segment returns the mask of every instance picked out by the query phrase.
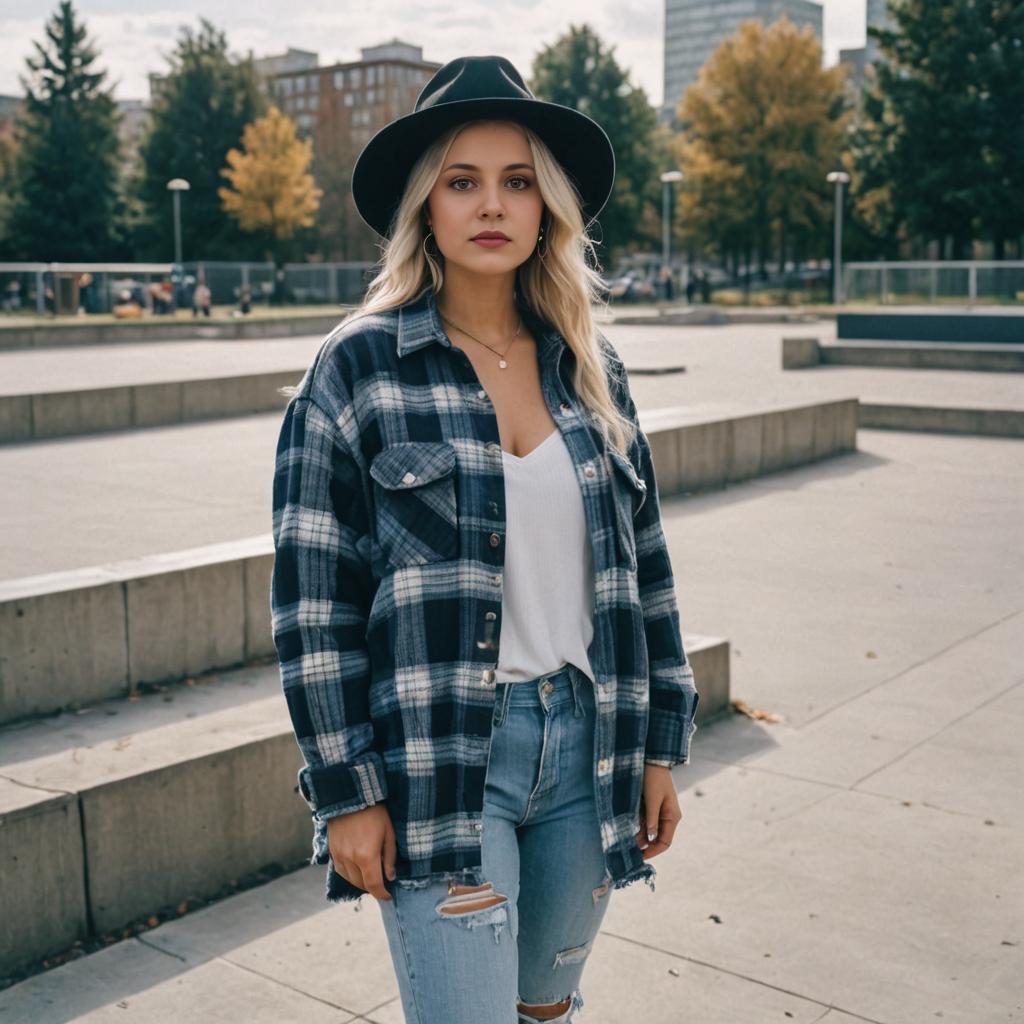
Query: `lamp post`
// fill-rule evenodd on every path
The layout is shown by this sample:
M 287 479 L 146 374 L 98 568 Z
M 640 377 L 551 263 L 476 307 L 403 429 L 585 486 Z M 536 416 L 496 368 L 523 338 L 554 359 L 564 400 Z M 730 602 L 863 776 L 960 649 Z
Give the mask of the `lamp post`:
M 835 184 L 834 248 L 833 253 L 833 301 L 836 306 L 843 302 L 841 253 L 842 237 L 842 195 L 843 185 L 849 183 L 850 175 L 843 171 L 834 171 L 827 174 L 826 182 Z
M 663 229 L 663 240 L 662 263 L 664 272 L 671 278 L 670 255 L 670 190 L 672 183 L 683 180 L 683 173 L 677 169 L 661 173 L 660 179 L 663 184 L 663 207 L 662 211 Z M 670 282 L 666 278 L 666 299 L 670 293 Z
M 169 181 L 166 187 L 173 195 L 174 233 L 175 263 L 180 266 L 182 261 L 181 223 L 180 204 L 181 193 L 190 189 L 190 183 L 182 178 L 176 178 Z

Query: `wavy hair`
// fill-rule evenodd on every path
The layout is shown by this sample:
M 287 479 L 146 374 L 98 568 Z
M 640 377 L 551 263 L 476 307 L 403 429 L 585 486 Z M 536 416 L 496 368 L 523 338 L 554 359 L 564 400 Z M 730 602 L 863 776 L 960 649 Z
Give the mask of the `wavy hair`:
M 515 124 L 525 135 L 532 153 L 539 189 L 545 206 L 542 222 L 545 250 L 541 253 L 537 248 L 517 270 L 517 292 L 530 310 L 557 329 L 574 353 L 576 360 L 573 383 L 577 394 L 605 439 L 624 454 L 634 439 L 634 422 L 620 411 L 612 396 L 610 382 L 623 383 L 603 357 L 591 304 L 601 304 L 601 279 L 596 251 L 585 229 L 578 191 L 542 139 L 528 127 L 517 122 L 499 122 Z M 411 171 L 392 221 L 393 230 L 383 246 L 379 269 L 360 304 L 340 322 L 338 329 L 362 317 L 392 309 L 415 299 L 428 287 L 439 293 L 444 281 L 444 257 L 425 252 L 427 200 L 445 163 L 449 149 L 460 132 L 473 123 L 494 123 L 495 119 L 468 120 L 447 130 L 421 154 Z M 282 388 L 281 393 L 294 393 L 294 389 Z

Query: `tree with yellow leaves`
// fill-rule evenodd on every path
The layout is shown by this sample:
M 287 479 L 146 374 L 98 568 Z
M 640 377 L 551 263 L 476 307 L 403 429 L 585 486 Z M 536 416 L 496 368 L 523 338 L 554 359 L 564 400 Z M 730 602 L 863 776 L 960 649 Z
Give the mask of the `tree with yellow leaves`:
M 757 19 L 741 23 L 735 34 L 723 41 L 701 69 L 697 82 L 686 91 L 679 111 L 684 128 L 678 144 L 679 165 L 685 176 L 679 207 L 680 228 L 688 238 L 716 252 L 736 273 L 742 264 L 749 268 L 755 255 L 763 277 L 770 258 L 799 260 L 828 251 L 832 189 L 824 178 L 839 165 L 849 113 L 843 87 L 844 68 L 822 68 L 822 49 L 809 26 L 800 31 L 785 15 L 766 28 Z
M 294 122 L 275 106 L 271 106 L 266 115 L 245 126 L 242 140 L 243 150 L 231 148 L 225 157 L 229 166 L 220 171 L 232 186 L 217 189 L 223 208 L 236 219 L 243 231 L 264 232 L 275 242 L 289 241 L 299 229 L 312 226 L 322 193 L 309 171 L 312 155 L 312 142 L 297 138 Z

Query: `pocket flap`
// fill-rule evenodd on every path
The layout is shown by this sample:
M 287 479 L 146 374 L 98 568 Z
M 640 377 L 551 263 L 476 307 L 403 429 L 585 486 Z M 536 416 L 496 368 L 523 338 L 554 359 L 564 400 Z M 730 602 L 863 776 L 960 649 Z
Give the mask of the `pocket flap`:
M 446 476 L 454 471 L 456 464 L 455 448 L 449 442 L 399 442 L 386 447 L 371 462 L 369 475 L 385 488 L 398 490 L 414 488 Z

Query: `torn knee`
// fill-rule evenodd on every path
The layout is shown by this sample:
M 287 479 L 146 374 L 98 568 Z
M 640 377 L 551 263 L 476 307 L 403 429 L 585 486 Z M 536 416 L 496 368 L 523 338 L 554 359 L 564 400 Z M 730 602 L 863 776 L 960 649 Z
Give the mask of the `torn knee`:
M 517 1006 L 520 1021 L 529 1024 L 537 1022 L 550 1022 L 550 1024 L 560 1024 L 564 1021 L 568 1021 L 571 1014 L 582 1007 L 583 1003 L 582 997 L 578 990 L 557 1004 L 530 1004 L 519 1002 Z
M 554 1004 L 530 1004 L 518 1003 L 518 1011 L 541 1020 L 549 1020 L 564 1013 L 570 1008 L 572 1000 L 571 995 L 560 1003 Z
M 493 886 L 490 882 L 475 886 L 458 885 L 454 883 L 449 886 L 449 895 L 438 907 L 439 912 L 451 915 L 456 915 L 484 909 L 507 902 L 507 897 L 493 891 Z

